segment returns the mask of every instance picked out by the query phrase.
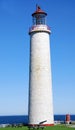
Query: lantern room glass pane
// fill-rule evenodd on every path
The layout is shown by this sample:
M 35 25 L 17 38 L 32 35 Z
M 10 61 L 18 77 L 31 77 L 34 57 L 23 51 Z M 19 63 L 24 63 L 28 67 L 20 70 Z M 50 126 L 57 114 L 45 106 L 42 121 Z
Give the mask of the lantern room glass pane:
M 44 24 L 42 25 L 46 24 L 45 15 L 45 14 L 35 14 L 33 17 L 33 25 L 35 25 Z

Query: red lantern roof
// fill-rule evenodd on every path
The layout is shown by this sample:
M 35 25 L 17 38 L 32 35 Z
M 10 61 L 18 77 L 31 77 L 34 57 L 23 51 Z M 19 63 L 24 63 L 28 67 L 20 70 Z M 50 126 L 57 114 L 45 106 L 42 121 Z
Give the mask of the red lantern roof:
M 47 13 L 42 10 L 41 9 L 38 5 L 36 11 L 31 15 L 34 16 L 36 14 L 43 14 L 47 15 Z

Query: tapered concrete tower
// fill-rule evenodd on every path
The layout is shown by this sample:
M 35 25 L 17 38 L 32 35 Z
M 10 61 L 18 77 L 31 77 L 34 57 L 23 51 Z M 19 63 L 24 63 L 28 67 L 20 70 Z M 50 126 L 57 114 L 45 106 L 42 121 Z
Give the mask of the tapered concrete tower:
M 52 85 L 51 68 L 50 51 L 50 39 L 49 35 L 51 32 L 50 28 L 46 25 L 46 19 L 47 13 L 43 11 L 42 11 L 40 7 L 37 7 L 36 11 L 32 14 L 33 22 L 33 24 L 29 31 L 30 39 L 30 70 L 29 87 L 29 125 L 36 125 L 43 121 L 43 125 L 49 126 L 54 124 L 53 115 L 53 110 L 52 93 Z

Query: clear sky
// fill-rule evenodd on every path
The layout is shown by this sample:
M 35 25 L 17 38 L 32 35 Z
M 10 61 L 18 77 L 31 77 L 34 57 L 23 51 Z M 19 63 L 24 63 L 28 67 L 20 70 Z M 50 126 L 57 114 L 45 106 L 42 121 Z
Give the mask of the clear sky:
M 31 15 L 36 9 L 36 4 L 40 5 L 40 6 L 43 10 L 47 12 L 48 16 L 47 17 L 47 25 L 49 25 L 51 29 L 52 33 L 50 37 L 51 37 L 51 52 L 52 72 L 53 92 L 53 96 L 54 114 L 67 114 L 65 113 L 75 114 L 75 0 L 0 0 L 0 115 L 13 115 L 17 114 L 20 115 L 27 114 L 28 108 L 28 98 L 29 76 L 29 55 L 30 39 L 28 33 L 29 28 L 32 24 L 32 19 Z

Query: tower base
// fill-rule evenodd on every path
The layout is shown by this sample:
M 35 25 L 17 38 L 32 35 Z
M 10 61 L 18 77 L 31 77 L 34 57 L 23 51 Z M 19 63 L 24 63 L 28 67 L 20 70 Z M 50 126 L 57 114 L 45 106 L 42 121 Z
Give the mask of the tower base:
M 35 124 L 29 124 L 29 126 L 35 126 L 33 127 L 40 126 L 54 126 L 54 124 L 41 124 L 43 125 Z

